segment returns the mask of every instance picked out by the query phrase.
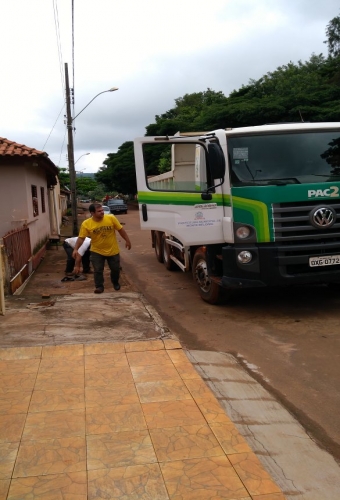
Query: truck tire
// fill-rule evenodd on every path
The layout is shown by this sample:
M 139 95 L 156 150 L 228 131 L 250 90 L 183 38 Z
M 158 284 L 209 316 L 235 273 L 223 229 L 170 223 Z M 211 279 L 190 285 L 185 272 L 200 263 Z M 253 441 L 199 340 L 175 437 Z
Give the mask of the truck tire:
M 162 263 L 164 262 L 162 244 L 162 233 L 158 231 L 154 231 L 154 236 L 153 234 L 154 242 L 154 246 L 156 257 L 158 261 L 158 262 Z
M 199 291 L 201 298 L 205 301 L 211 304 L 215 304 L 218 302 L 221 292 L 221 287 L 210 279 L 208 272 L 206 259 L 206 255 L 204 251 L 200 249 L 198 249 L 195 254 L 193 259 L 192 270 L 194 279 Z
M 170 257 L 171 253 L 171 249 L 170 245 L 166 242 L 166 236 L 163 232 L 161 239 L 162 244 L 162 248 L 163 262 L 167 270 L 171 271 L 175 270 L 177 266 L 176 265 Z

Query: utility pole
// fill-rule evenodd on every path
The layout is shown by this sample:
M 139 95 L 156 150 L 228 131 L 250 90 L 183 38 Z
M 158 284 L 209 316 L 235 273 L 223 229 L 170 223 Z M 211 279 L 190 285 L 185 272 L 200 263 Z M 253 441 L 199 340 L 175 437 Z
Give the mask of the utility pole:
M 69 83 L 68 70 L 68 65 L 69 64 L 65 63 L 65 76 L 66 98 L 67 127 L 68 135 L 68 154 L 69 170 L 71 193 L 71 206 L 73 226 L 73 236 L 78 236 L 77 204 L 76 181 L 76 177 L 74 157 L 73 129 L 73 120 L 71 114 L 71 104 Z

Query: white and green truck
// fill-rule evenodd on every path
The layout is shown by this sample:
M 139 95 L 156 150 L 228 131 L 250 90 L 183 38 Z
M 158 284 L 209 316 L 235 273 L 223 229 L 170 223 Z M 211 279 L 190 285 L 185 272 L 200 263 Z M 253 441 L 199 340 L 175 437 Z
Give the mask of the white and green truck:
M 328 123 L 298 123 L 266 125 L 213 131 L 208 133 L 178 134 L 174 136 L 144 137 L 135 139 L 134 146 L 141 228 L 151 230 L 152 242 L 158 261 L 163 262 L 168 270 L 178 267 L 183 271 L 192 271 L 201 297 L 209 303 L 216 303 L 223 288 L 230 294 L 233 290 L 253 287 L 340 283 L 340 122 Z

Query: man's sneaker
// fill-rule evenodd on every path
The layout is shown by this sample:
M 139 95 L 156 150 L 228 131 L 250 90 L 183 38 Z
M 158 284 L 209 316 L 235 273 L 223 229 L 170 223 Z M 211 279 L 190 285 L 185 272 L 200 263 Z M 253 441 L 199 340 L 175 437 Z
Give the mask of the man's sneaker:
M 116 291 L 120 290 L 121 287 L 119 283 L 117 283 L 113 285 L 115 291 L 116 289 Z
M 99 294 L 104 292 L 104 288 L 103 287 L 99 287 L 95 289 L 94 292 L 94 293 Z

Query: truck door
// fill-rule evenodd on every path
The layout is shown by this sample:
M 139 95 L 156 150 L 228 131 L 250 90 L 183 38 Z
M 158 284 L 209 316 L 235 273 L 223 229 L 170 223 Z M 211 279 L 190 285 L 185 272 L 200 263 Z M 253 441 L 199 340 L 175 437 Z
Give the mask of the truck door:
M 225 241 L 223 237 L 223 216 L 224 212 L 221 185 L 221 179 L 214 178 L 212 164 L 214 160 L 209 149 L 210 140 L 206 139 L 189 137 L 172 138 L 160 137 L 144 137 L 134 140 L 135 159 L 140 219 L 142 229 L 158 230 L 174 236 L 186 246 L 219 243 Z M 219 151 L 225 160 L 221 147 Z

